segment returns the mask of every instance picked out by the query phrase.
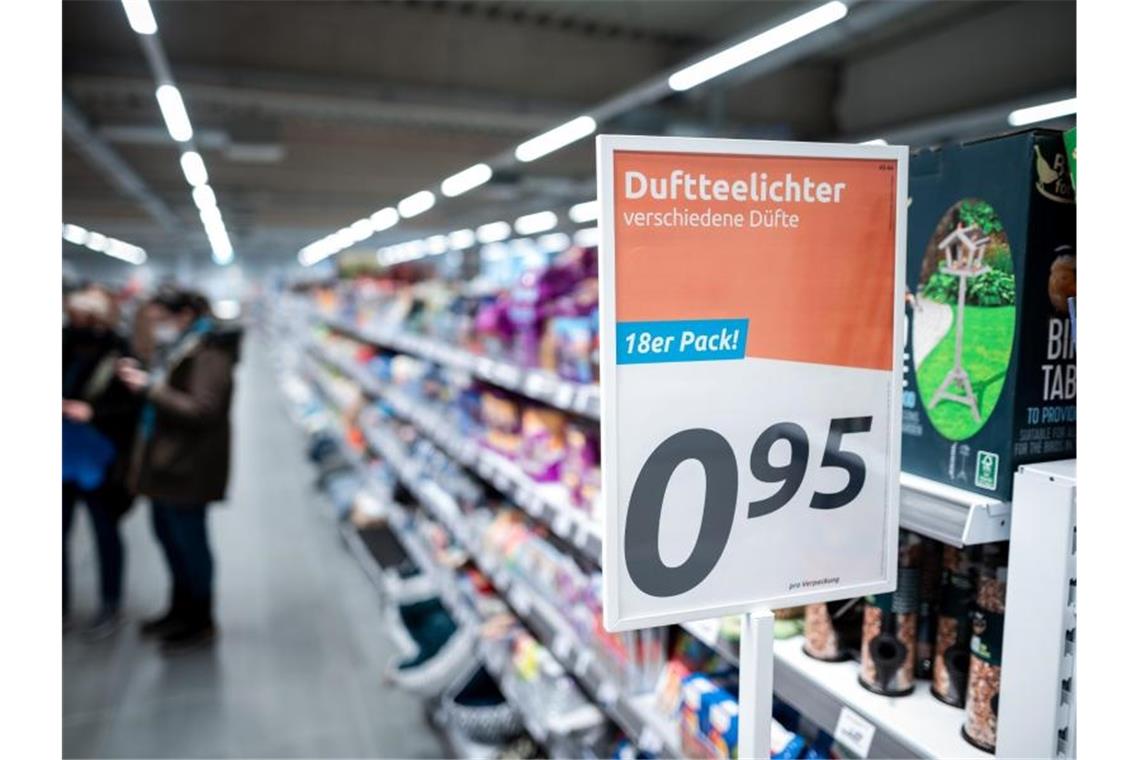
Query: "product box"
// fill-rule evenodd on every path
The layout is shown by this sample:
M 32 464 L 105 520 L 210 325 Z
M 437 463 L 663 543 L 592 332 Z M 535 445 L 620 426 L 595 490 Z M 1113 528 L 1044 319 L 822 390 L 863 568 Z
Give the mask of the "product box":
M 1020 464 L 1076 457 L 1076 365 L 1068 302 L 1076 293 L 1076 206 L 1061 132 L 1032 130 L 917 153 L 910 161 L 907 257 L 907 342 L 904 366 L 902 468 L 908 472 L 1003 499 L 1011 498 L 1013 474 Z

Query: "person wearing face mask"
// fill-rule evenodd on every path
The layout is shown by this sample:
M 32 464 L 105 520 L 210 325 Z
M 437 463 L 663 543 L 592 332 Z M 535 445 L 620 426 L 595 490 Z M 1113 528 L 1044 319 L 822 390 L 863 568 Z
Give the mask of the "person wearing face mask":
M 119 627 L 123 585 L 124 551 L 118 524 L 133 502 L 133 496 L 126 487 L 126 474 L 141 405 L 138 400 L 116 376 L 116 363 L 130 354 L 126 341 L 117 331 L 117 307 L 114 297 L 107 290 L 92 285 L 70 294 L 65 301 L 67 320 L 62 339 L 63 483 L 63 611 L 65 628 L 70 627 L 71 588 L 68 549 L 70 531 L 78 503 L 86 505 L 96 542 L 101 609 L 83 632 L 91 640 L 108 637 Z
M 142 623 L 142 634 L 161 638 L 165 652 L 176 651 L 212 642 L 216 634 L 213 612 L 214 563 L 207 531 L 208 504 L 225 498 L 230 466 L 230 410 L 233 391 L 233 371 L 238 360 L 239 332 L 219 328 L 203 295 L 173 288 L 161 290 L 151 301 L 150 315 L 155 359 L 147 371 L 135 361 L 123 360 L 118 367 L 118 377 L 145 400 L 129 480 L 136 493 L 150 498 L 153 530 L 161 546 L 172 579 L 169 606 L 165 614 Z

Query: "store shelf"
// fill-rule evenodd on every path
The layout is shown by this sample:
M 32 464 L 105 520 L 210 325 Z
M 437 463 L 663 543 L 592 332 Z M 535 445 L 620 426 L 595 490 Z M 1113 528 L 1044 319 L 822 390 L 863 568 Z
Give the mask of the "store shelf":
M 398 415 L 415 425 L 419 431 L 455 460 L 475 472 L 535 519 L 544 522 L 555 534 L 574 547 L 589 561 L 600 567 L 602 544 L 602 530 L 599 523 L 569 501 L 565 490 L 560 484 L 536 484 L 519 466 L 502 456 L 481 446 L 457 429 L 440 414 L 423 403 L 414 401 L 401 392 L 370 376 L 357 365 L 338 358 L 318 345 L 312 345 L 309 350 L 315 357 L 352 378 L 370 395 L 385 400 Z
M 903 472 L 900 477 L 900 527 L 957 547 L 1009 540 L 1011 521 L 1011 504 L 1000 500 L 949 486 Z
M 450 496 L 436 485 L 420 477 L 417 466 L 401 449 L 402 445 L 388 434 L 365 426 L 365 437 L 389 463 L 405 486 L 453 535 L 498 593 L 563 667 L 575 676 L 589 697 L 628 735 L 644 749 L 681 758 L 677 727 L 655 712 L 651 695 L 624 694 L 603 663 L 597 662 L 590 651 L 581 647 L 578 637 L 569 623 L 551 604 L 500 562 L 481 550 L 476 537 Z
M 389 461 L 398 476 L 429 511 L 454 534 L 499 594 L 568 671 L 574 674 L 592 700 L 631 737 L 636 737 L 644 749 L 680 757 L 678 729 L 654 710 L 652 694 L 625 695 L 602 664 L 594 661 L 590 652 L 577 646 L 578 638 L 561 614 L 492 557 L 483 554 L 452 498 L 436 485 L 421 478 L 416 465 L 393 436 L 365 426 L 364 431 L 368 444 Z M 876 727 L 870 757 L 946 757 L 979 758 L 987 756 L 960 738 L 964 712 L 935 700 L 924 682 L 908 697 L 890 698 L 873 694 L 858 685 L 856 663 L 825 663 L 810 659 L 801 652 L 802 637 L 775 642 L 774 692 L 824 729 L 833 732 L 843 707 L 853 710 Z M 903 527 L 957 546 L 1009 539 L 1009 504 L 904 474 L 899 518 Z M 566 528 L 558 502 L 546 503 L 541 492 L 514 464 L 460 436 L 437 413 L 385 386 L 378 390 L 398 414 L 410 421 L 442 448 L 512 498 L 524 509 L 572 536 L 581 527 Z M 684 626 L 736 665 L 738 653 L 695 624 Z
M 555 534 L 577 548 L 588 559 L 600 567 L 602 540 L 600 524 L 583 511 L 569 502 L 565 489 L 560 484 L 537 484 L 516 464 L 465 436 L 434 411 L 421 404 L 411 401 L 397 391 L 387 390 L 383 395 L 398 413 L 416 425 L 418 429 L 455 460 L 471 469 L 533 517 L 547 524 Z
M 774 682 L 776 694 L 789 703 L 825 731 L 834 732 L 841 711 L 845 706 L 853 710 L 876 728 L 868 757 L 891 758 L 915 757 L 934 758 L 988 758 L 993 756 L 972 746 L 962 738 L 961 730 L 965 717 L 964 710 L 946 705 L 933 697 L 926 682 L 920 681 L 912 695 L 893 698 L 876 695 L 859 685 L 857 679 L 858 666 L 854 662 L 828 663 L 812 659 L 802 652 L 802 636 L 775 642 Z
M 564 379 L 546 370 L 525 368 L 509 362 L 478 355 L 433 339 L 401 331 L 359 327 L 345 320 L 314 312 L 314 317 L 325 326 L 363 342 L 393 350 L 416 355 L 428 360 L 468 372 L 490 383 L 546 404 L 596 420 L 600 418 L 600 396 L 597 384 L 583 384 Z

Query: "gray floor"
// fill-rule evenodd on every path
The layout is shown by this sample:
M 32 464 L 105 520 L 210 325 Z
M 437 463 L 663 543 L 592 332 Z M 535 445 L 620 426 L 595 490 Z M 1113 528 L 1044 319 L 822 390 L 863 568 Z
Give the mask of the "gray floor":
M 148 504 L 140 501 L 123 525 L 128 554 L 126 611 L 133 623 L 112 639 L 92 645 L 71 632 L 65 636 L 63 650 L 63 739 L 64 757 L 443 757 L 443 746 L 425 722 L 420 701 L 382 685 L 379 674 L 394 648 L 385 638 L 375 593 L 337 539 L 334 528 L 312 488 L 313 469 L 303 458 L 303 439 L 286 415 L 263 340 L 247 339 L 235 409 L 236 450 L 229 502 L 213 510 L 210 525 L 217 564 L 218 617 L 222 635 L 213 650 L 166 658 L 135 632 L 135 621 L 163 607 L 167 576 L 149 529 Z M 72 539 L 77 616 L 81 618 L 95 609 L 94 558 L 86 525 L 81 518 Z

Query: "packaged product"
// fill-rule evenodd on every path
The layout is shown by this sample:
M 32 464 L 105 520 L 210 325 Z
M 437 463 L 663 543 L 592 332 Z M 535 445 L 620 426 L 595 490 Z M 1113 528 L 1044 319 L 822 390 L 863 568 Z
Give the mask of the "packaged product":
M 907 286 L 908 341 L 904 361 L 902 469 L 955 486 L 1009 500 L 1013 474 L 1020 464 L 1076 457 L 1076 367 L 1068 304 L 1076 289 L 1075 204 L 1061 132 L 1031 130 L 919 153 L 910 160 Z
M 520 434 L 520 415 L 519 404 L 513 399 L 501 393 L 491 390 L 484 390 L 481 396 L 481 416 L 485 426 L 484 441 L 490 448 L 514 460 L 518 455 L 521 442 Z
M 551 482 L 559 479 L 561 466 L 566 453 L 565 438 L 566 417 L 563 412 L 553 409 L 534 406 L 529 406 L 523 411 L 521 425 L 521 438 L 518 459 L 521 468 L 536 482 Z
M 966 717 L 963 733 L 968 741 L 981 749 L 992 752 L 996 749 L 1007 570 L 1007 544 L 984 544 L 978 570 L 977 589 L 974 608 L 971 614 L 970 662 L 965 706 Z
M 803 650 L 808 656 L 824 661 L 835 662 L 849 659 L 852 651 L 859 649 L 862 627 L 863 613 L 861 600 L 852 599 L 805 605 L 804 622 L 804 641 Z
M 969 668 L 970 612 L 975 591 L 969 551 L 944 545 L 937 626 L 937 638 L 933 666 L 931 691 L 937 699 L 960 708 L 965 705 L 967 677 Z
M 561 479 L 569 494 L 572 502 L 575 506 L 591 511 L 600 494 L 601 480 L 598 437 L 596 430 L 578 424 L 568 423 L 565 429 L 565 445 L 566 449 L 561 470 Z
M 859 683 L 870 691 L 891 696 L 900 696 L 913 692 L 917 653 L 918 591 L 921 556 L 921 541 L 917 535 L 900 531 L 898 580 L 896 592 L 871 596 L 864 608 Z

